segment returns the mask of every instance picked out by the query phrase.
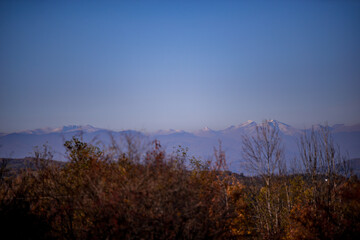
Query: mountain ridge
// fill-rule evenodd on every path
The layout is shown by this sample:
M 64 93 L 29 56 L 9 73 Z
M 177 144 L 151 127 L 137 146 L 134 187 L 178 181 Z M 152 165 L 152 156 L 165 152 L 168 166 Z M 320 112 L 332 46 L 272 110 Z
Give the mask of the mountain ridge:
M 89 124 L 85 125 L 66 125 L 59 127 L 48 127 L 40 128 L 29 130 L 24 130 L 7 133 L 4 132 L 0 133 L 0 137 L 3 136 L 13 134 L 35 134 L 37 135 L 55 133 L 64 133 L 64 134 L 72 132 L 95 132 L 99 131 L 120 132 L 131 131 L 138 132 L 144 134 L 144 132 L 130 129 L 126 130 L 117 131 L 109 129 L 95 127 Z M 167 135 L 175 133 L 191 133 L 195 135 L 199 133 L 207 132 L 220 133 L 224 133 L 228 131 L 239 129 L 248 128 L 256 128 L 256 126 L 260 126 L 264 122 L 258 123 L 252 120 L 249 120 L 244 122 L 237 125 L 232 125 L 226 128 L 218 130 L 214 130 L 206 126 L 200 129 L 192 131 L 188 131 L 179 129 L 170 129 L 166 130 L 162 129 L 146 134 L 151 136 L 158 135 Z M 302 131 L 311 130 L 311 128 L 297 128 L 285 123 L 281 122 L 277 120 L 272 119 L 265 121 L 272 127 L 279 127 L 279 130 L 283 133 L 289 132 L 288 133 L 292 132 L 292 134 L 301 132 Z M 352 125 L 339 124 L 335 124 L 331 126 L 328 126 L 330 129 L 339 132 L 360 131 L 360 123 Z M 314 124 L 313 127 L 316 130 L 326 127 L 326 125 L 318 124 Z
M 265 122 L 257 123 L 250 120 L 240 124 L 231 126 L 220 130 L 214 130 L 210 128 L 205 128 L 193 131 L 176 130 L 172 129 L 146 133 L 140 131 L 132 130 L 115 131 L 91 126 L 71 125 L 54 128 L 43 128 L 0 135 L 0 157 L 20 158 L 33 156 L 34 147 L 46 144 L 55 152 L 54 159 L 61 160 L 66 160 L 64 142 L 70 139 L 74 136 L 79 136 L 85 141 L 96 145 L 99 143 L 109 147 L 113 140 L 126 142 L 125 136 L 132 136 L 150 142 L 157 138 L 167 151 L 171 152 L 180 145 L 189 148 L 189 153 L 204 160 L 213 156 L 214 148 L 218 146 L 220 141 L 229 161 L 233 163 L 239 163 L 241 160 L 241 154 L 242 136 L 245 134 L 252 134 L 256 133 L 256 126 L 259 126 Z M 338 143 L 343 151 L 348 153 L 351 158 L 360 158 L 360 131 L 358 131 L 360 124 L 349 126 L 341 124 L 337 124 L 329 127 L 333 134 L 336 143 Z M 268 120 L 267 122 L 271 127 L 278 128 L 286 150 L 286 155 L 289 159 L 294 157 L 298 153 L 297 144 L 298 137 L 305 132 L 312 128 L 303 129 L 299 129 L 285 123 L 275 120 Z M 323 125 L 315 125 L 315 130 L 324 127 Z

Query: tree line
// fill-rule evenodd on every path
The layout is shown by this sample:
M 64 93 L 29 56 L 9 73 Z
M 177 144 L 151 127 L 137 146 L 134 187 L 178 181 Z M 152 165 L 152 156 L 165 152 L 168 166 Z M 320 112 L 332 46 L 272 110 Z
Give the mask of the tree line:
M 4 160 L 0 168 L 0 227 L 2 236 L 9 236 L 13 239 L 341 239 L 357 239 L 360 234 L 360 181 L 351 172 L 347 164 L 347 159 L 342 156 L 333 141 L 329 130 L 325 128 L 302 135 L 299 140 L 299 154 L 298 165 L 287 166 L 278 128 L 272 128 L 265 122 L 257 127 L 255 135 L 243 136 L 242 155 L 253 175 L 247 177 L 227 171 L 226 156 L 220 145 L 214 152 L 214 161 L 202 161 L 189 155 L 186 149 L 180 147 L 172 153 L 167 153 L 158 141 L 151 142 L 151 146 L 145 148 L 134 138 L 129 135 L 121 146 L 114 140 L 108 149 L 103 150 L 76 137 L 64 143 L 69 161 L 65 164 L 58 164 L 52 160 L 51 152 L 46 147 L 36 153 L 31 166 L 14 174 L 8 169 Z

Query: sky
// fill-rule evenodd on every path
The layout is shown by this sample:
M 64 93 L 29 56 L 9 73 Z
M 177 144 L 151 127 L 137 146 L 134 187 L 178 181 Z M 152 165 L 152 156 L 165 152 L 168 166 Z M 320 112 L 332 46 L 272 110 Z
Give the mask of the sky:
M 213 129 L 220 129 L 249 120 L 276 119 L 296 127 L 303 127 L 326 122 L 330 124 L 343 123 L 349 125 L 360 123 L 360 1 L 134 1 L 4 1 L 0 1 L 0 132 L 8 132 L 45 127 L 57 127 L 71 124 L 90 125 L 117 130 L 132 129 L 146 131 L 171 128 L 175 129 L 194 130 L 207 126 Z

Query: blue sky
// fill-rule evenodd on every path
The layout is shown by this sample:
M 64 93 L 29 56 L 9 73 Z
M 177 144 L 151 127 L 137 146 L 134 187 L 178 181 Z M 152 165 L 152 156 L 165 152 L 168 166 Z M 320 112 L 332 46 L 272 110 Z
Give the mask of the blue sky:
M 71 124 L 89 124 L 99 127 L 115 129 L 133 129 L 149 131 L 170 128 L 192 130 L 206 126 L 219 129 L 251 119 L 257 121 L 267 118 L 276 119 L 297 127 L 302 127 L 323 122 L 353 124 L 360 122 L 360 1 L 0 1 L 0 133 L 48 126 L 53 127 Z

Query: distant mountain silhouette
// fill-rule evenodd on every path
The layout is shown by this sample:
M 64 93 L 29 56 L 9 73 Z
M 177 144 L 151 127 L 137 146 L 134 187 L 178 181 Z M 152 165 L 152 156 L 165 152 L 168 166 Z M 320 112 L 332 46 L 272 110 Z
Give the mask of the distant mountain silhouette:
M 128 136 L 150 142 L 155 139 L 159 140 L 161 144 L 167 151 L 171 152 L 180 145 L 180 146 L 189 148 L 189 154 L 194 155 L 204 160 L 213 157 L 214 147 L 218 147 L 220 141 L 222 142 L 222 146 L 226 153 L 227 159 L 230 164 L 230 169 L 238 172 L 242 172 L 241 149 L 243 134 L 254 134 L 259 123 L 250 120 L 241 124 L 232 126 L 222 130 L 213 130 L 209 128 L 205 128 L 192 132 L 188 132 L 181 130 L 162 130 L 148 134 L 133 130 L 121 131 L 115 131 L 93 127 L 89 125 L 83 126 L 74 125 L 57 128 L 46 128 L 30 130 L 7 134 L 0 134 L 0 157 L 7 158 L 21 158 L 33 156 L 35 146 L 42 146 L 44 143 L 51 147 L 54 153 L 54 158 L 62 161 L 66 160 L 63 143 L 74 136 L 78 136 L 85 141 L 101 146 L 106 146 L 110 144 L 112 139 L 125 145 L 125 137 Z M 339 145 L 343 153 L 348 153 L 350 158 L 360 158 L 360 124 L 349 126 L 341 124 L 330 126 L 335 142 Z M 278 128 L 283 140 L 287 159 L 293 159 L 296 155 L 298 151 L 297 142 L 299 136 L 310 129 L 298 129 L 276 120 L 269 120 L 268 123 L 271 127 Z M 324 126 L 319 125 L 315 125 L 314 130 L 319 129 Z

